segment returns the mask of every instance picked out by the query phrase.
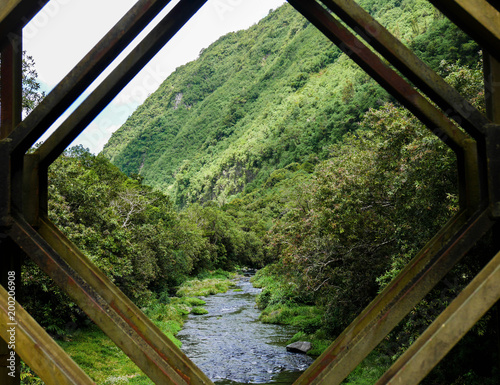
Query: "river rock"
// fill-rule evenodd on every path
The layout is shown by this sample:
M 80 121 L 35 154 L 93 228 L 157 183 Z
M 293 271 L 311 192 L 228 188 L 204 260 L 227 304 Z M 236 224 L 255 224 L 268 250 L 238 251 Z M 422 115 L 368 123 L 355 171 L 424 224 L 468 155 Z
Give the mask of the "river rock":
M 286 346 L 287 351 L 291 352 L 300 353 L 306 354 L 312 347 L 311 343 L 309 342 L 303 341 L 299 341 Z

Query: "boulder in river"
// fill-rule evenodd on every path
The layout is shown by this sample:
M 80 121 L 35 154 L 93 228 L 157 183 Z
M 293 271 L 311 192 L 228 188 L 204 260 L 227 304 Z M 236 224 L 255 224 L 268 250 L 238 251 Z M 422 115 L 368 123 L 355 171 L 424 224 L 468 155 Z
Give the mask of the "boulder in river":
M 311 343 L 309 342 L 303 341 L 299 341 L 286 346 L 287 351 L 291 352 L 300 353 L 306 354 L 312 347 Z

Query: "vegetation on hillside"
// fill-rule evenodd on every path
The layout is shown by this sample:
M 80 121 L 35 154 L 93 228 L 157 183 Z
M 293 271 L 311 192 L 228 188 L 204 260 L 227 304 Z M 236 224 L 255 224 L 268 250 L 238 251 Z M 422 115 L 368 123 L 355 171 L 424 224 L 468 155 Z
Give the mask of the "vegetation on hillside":
M 358 123 L 368 109 L 378 107 L 391 99 L 373 80 L 290 6 L 285 5 L 269 15 L 249 30 L 228 34 L 200 53 L 199 59 L 177 69 L 145 102 L 112 137 L 104 149 L 103 154 L 127 174 L 136 173 L 144 177 L 145 183 L 168 193 L 179 207 L 194 202 L 216 201 L 220 205 L 230 202 L 234 195 L 241 192 L 247 193 L 263 185 L 273 172 L 294 163 L 329 158 L 328 146 L 340 140 L 344 134 L 355 131 Z M 442 59 L 467 63 L 477 60 L 477 45 L 454 27 L 425 1 L 366 1 L 360 2 L 434 67 L 438 68 Z M 443 33 L 450 36 L 449 40 L 435 38 Z
M 74 147 L 67 151 L 49 168 L 49 217 L 119 288 L 139 305 L 144 306 L 156 298 L 174 293 L 176 289 L 187 277 L 218 268 L 231 269 L 239 265 L 260 266 L 261 262 L 255 258 L 262 254 L 264 226 L 250 226 L 213 207 L 194 205 L 181 213 L 174 210 L 171 199 L 162 193 L 142 184 L 139 177 L 133 179 L 126 176 L 101 155 L 96 156 L 81 147 Z M 24 297 L 23 303 L 43 325 L 55 331 L 60 331 L 69 322 L 78 323 L 86 318 L 34 263 L 27 261 L 23 273 L 23 289 L 30 294 Z

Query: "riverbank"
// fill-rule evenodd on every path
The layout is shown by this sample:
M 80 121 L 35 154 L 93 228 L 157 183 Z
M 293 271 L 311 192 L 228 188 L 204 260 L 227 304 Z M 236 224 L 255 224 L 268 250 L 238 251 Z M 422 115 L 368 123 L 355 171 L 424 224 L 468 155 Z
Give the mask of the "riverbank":
M 286 300 L 287 294 L 264 269 L 252 279 L 253 286 L 236 287 L 233 280 L 237 274 L 219 271 L 214 274 L 206 274 L 187 281 L 178 288 L 176 297 L 161 296 L 142 309 L 161 331 L 165 333 L 178 347 L 182 344 L 176 337 L 183 327 L 190 314 L 196 314 L 199 320 L 205 314 L 218 320 L 229 315 L 227 309 L 221 313 L 213 312 L 209 315 L 204 306 L 213 299 L 213 295 L 228 292 L 232 293 L 227 299 L 236 299 L 241 295 L 247 295 L 250 290 L 254 292 L 251 301 L 253 305 L 257 294 L 257 303 L 262 311 L 254 310 L 254 305 L 246 306 L 252 313 L 251 317 L 245 313 L 240 314 L 248 321 L 252 317 L 252 323 L 259 324 L 263 323 L 281 325 L 297 331 L 290 341 L 290 334 L 281 338 L 282 351 L 285 344 L 300 340 L 306 340 L 312 342 L 313 348 L 309 353 L 313 358 L 327 348 L 331 341 L 325 337 L 326 333 L 320 328 L 316 328 L 323 314 L 322 309 L 311 305 L 302 305 Z M 91 325 L 85 328 L 68 330 L 58 338 L 58 342 L 71 357 L 97 384 L 128 385 L 151 385 L 151 381 L 97 326 Z M 374 382 L 385 370 L 391 360 L 373 352 L 346 380 L 347 385 L 362 385 Z M 278 367 L 277 376 L 273 378 L 273 384 L 290 384 L 298 376 L 298 372 L 283 371 Z M 21 385 L 43 385 L 42 381 L 27 367 L 23 365 L 21 380 Z M 244 360 L 237 358 L 238 363 L 248 361 L 252 367 L 247 373 L 252 373 L 258 361 L 254 359 Z M 230 308 L 229 304 L 224 301 L 224 308 Z M 270 356 L 276 359 L 277 353 L 273 352 Z M 232 313 L 239 313 L 238 308 Z M 280 349 L 277 354 L 284 354 Z M 198 298 L 202 295 L 206 300 Z
M 82 369 L 98 384 L 126 385 L 151 385 L 151 381 L 97 326 L 90 324 L 87 328 L 71 329 L 67 330 L 57 338 L 59 344 Z M 236 274 L 218 271 L 214 274 L 205 274 L 196 279 L 192 279 L 185 282 L 180 286 L 175 297 L 164 296 L 151 300 L 147 307 L 141 308 L 145 313 L 161 331 L 179 347 L 181 343 L 175 336 L 182 328 L 186 319 L 189 314 L 203 314 L 205 302 L 196 296 L 206 296 L 226 292 L 234 285 L 231 280 Z M 21 380 L 21 385 L 43 385 L 42 381 L 27 367 L 23 365 Z
M 286 346 L 294 333 L 293 327 L 259 322 L 260 312 L 255 305 L 256 296 L 262 291 L 250 284 L 250 276 L 236 276 L 235 287 L 225 293 L 202 298 L 207 302 L 205 307 L 208 313 L 201 316 L 190 315 L 178 337 L 183 342 L 182 349 L 207 376 L 221 385 L 260 384 L 282 384 L 291 385 L 298 376 L 312 363 L 313 359 L 306 355 L 288 352 Z
M 270 268 L 267 267 L 258 271 L 256 275 L 252 278 L 252 283 L 255 287 L 263 289 L 256 299 L 258 308 L 261 310 L 260 322 L 283 325 L 287 325 L 296 330 L 296 333 L 289 342 L 304 341 L 311 342 L 312 348 L 307 354 L 313 357 L 316 357 L 322 354 L 325 349 L 333 342 L 322 326 L 322 320 L 324 316 L 324 309 L 320 306 L 314 304 L 310 302 L 301 300 L 300 296 L 296 294 L 292 294 L 293 288 L 287 287 L 269 272 Z
M 284 282 L 273 273 L 273 266 L 269 265 L 258 271 L 251 281 L 253 285 L 263 290 L 257 297 L 257 305 L 261 311 L 259 319 L 262 322 L 289 326 L 296 329 L 296 333 L 289 342 L 304 341 L 311 342 L 312 348 L 307 354 L 315 358 L 322 354 L 330 345 L 333 341 L 332 336 L 328 334 L 324 327 L 326 317 L 324 308 L 316 304 L 308 298 L 307 293 L 302 293 L 290 282 Z M 348 385 L 362 385 L 373 384 L 389 368 L 393 358 L 375 350 L 347 377 L 343 384 Z

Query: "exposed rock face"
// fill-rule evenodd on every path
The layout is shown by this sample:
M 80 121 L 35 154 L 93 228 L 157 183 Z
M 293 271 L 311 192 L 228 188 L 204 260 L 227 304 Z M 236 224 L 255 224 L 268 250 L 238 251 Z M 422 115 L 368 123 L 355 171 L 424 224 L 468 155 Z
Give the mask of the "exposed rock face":
M 299 341 L 286 346 L 287 351 L 291 352 L 300 353 L 306 354 L 312 347 L 311 343 L 309 342 L 303 341 Z

